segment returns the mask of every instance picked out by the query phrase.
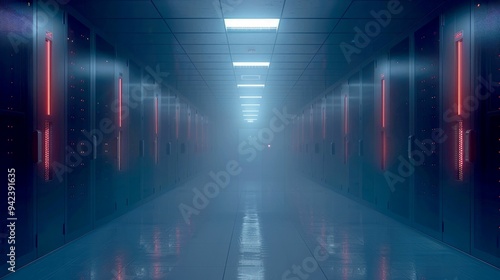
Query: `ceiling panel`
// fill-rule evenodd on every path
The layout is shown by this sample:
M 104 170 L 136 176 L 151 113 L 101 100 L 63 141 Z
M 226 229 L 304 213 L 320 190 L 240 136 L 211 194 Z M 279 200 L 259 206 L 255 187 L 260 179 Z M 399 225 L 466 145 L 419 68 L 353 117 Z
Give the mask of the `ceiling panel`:
M 181 46 L 184 48 L 184 49 L 186 53 L 191 54 L 225 54 L 229 53 L 229 50 L 228 45 L 221 45 L 223 44 L 217 45 L 211 45 L 213 44 L 207 45 L 189 45 L 185 44 Z
M 225 19 L 226 18 L 280 18 L 283 8 L 284 0 L 250 0 L 252 1 L 244 0 L 221 0 L 220 3 L 221 4 L 220 8 Z
M 377 22 L 372 19 L 341 19 L 339 23 L 332 32 L 338 33 L 342 33 L 355 32 L 355 27 L 367 34 L 375 34 L 373 35 L 368 35 L 371 37 L 376 37 L 376 34 L 385 33 L 399 33 L 410 27 L 414 22 L 414 20 L 408 19 L 401 19 L 393 18 L 387 26 L 383 27 Z
M 142 44 L 140 45 L 131 45 L 130 49 L 134 52 L 138 53 L 159 54 L 184 54 L 184 52 L 181 47 L 180 45 L 168 45 Z
M 224 21 L 221 19 L 167 19 L 166 21 L 172 32 L 214 32 L 225 33 L 225 28 Z
M 273 32 L 258 33 L 248 32 L 240 32 L 236 33 L 228 33 L 227 36 L 230 45 L 231 44 L 241 44 L 245 45 L 254 44 L 257 42 L 260 44 L 274 44 L 276 40 L 277 33 Z
M 278 54 L 282 54 L 286 53 L 293 54 L 316 53 L 320 47 L 322 45 L 308 45 L 292 44 L 288 44 L 286 45 L 275 45 L 274 52 L 274 53 Z
M 270 54 L 233 54 L 231 55 L 233 63 L 234 62 L 269 62 L 271 59 L 272 55 Z
M 271 63 L 269 68 L 272 69 L 303 69 L 307 67 L 308 63 L 309 62 L 275 62 Z
M 308 62 L 312 59 L 314 55 L 312 54 L 305 54 L 301 55 L 297 54 L 276 54 L 272 56 L 272 58 L 271 62 Z
M 282 33 L 312 33 L 316 32 L 323 33 L 328 33 L 332 31 L 334 27 L 338 22 L 338 19 L 283 19 L 280 21 L 279 32 Z
M 117 40 L 119 44 L 134 45 L 139 44 L 143 45 L 148 44 L 179 44 L 175 38 L 172 33 L 116 33 L 112 34 Z
M 230 55 L 226 54 L 190 54 L 189 56 L 192 62 L 231 62 L 231 58 Z
M 282 17 L 285 18 L 341 18 L 344 13 L 349 6 L 351 2 L 350 0 L 337 1 L 309 0 L 287 0 L 284 8 Z
M 180 44 L 227 44 L 226 34 L 224 33 L 176 33 L 175 35 Z
M 323 43 L 326 39 L 328 37 L 329 33 L 279 33 L 277 39 L 276 44 L 323 44 Z
M 229 62 L 195 62 L 194 65 L 195 65 L 197 69 L 206 69 L 225 70 L 232 70 L 233 68 L 232 64 Z
M 152 0 L 152 1 L 159 11 L 161 15 L 165 18 L 222 18 L 218 1 L 194 0 Z
M 70 5 L 74 7 L 87 17 L 91 19 L 94 18 L 161 18 L 161 16 L 158 12 L 153 4 L 149 1 L 138 1 L 116 0 L 114 1 L 71 1 Z
M 133 18 L 129 19 L 95 19 L 94 22 L 102 29 L 107 32 L 126 33 L 170 33 L 170 29 L 168 27 L 165 23 L 163 19 L 138 19 Z
M 264 44 L 256 45 L 249 44 L 245 45 L 241 44 L 242 45 L 229 45 L 230 50 L 232 54 L 270 54 L 273 52 L 274 46 L 273 44 L 269 44 L 265 45 Z

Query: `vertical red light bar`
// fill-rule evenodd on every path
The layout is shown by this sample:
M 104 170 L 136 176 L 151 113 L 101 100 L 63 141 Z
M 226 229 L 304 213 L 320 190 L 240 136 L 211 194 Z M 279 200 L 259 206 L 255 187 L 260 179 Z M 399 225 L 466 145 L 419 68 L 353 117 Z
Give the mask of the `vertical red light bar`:
M 51 72 L 52 66 L 52 41 L 48 38 L 46 38 L 46 91 L 47 105 L 46 103 L 47 109 L 47 115 L 50 116 L 51 114 L 51 88 L 52 70 Z
M 381 83 L 381 105 L 382 131 L 381 135 L 382 139 L 381 138 L 382 144 L 382 148 L 381 167 L 383 171 L 385 169 L 386 161 L 386 135 L 385 131 L 386 123 L 386 82 L 384 76 L 382 76 Z
M 154 104 L 155 108 L 154 110 L 155 114 L 155 134 L 158 135 L 159 128 L 158 130 L 159 122 L 159 113 L 158 100 L 158 96 L 156 96 L 155 99 L 155 106 Z
M 348 127 L 349 123 L 348 120 L 348 97 L 346 94 L 344 97 L 344 164 L 347 163 L 348 153 Z
M 119 77 L 118 84 L 118 112 L 119 116 L 118 117 L 119 126 L 121 129 L 122 125 L 122 89 L 122 77 Z
M 158 164 L 159 160 L 159 146 L 158 148 L 159 142 L 158 138 L 159 128 L 159 100 L 158 96 L 155 96 L 154 109 L 154 115 L 155 129 L 154 148 L 155 160 L 155 164 Z
M 326 137 L 326 104 L 326 100 L 324 100 L 322 106 L 322 123 L 323 125 L 322 130 L 322 134 L 324 140 Z
M 456 163 L 457 167 L 457 180 L 461 181 L 463 180 L 464 156 L 464 134 L 463 121 L 461 118 L 462 95 L 463 65 L 463 33 L 459 32 L 456 36 L 457 41 L 456 42 L 457 66 L 457 114 L 459 118 L 457 130 L 457 153 L 456 157 L 457 161 Z
M 178 101 L 177 99 L 176 104 L 175 118 L 176 126 L 176 139 L 180 138 L 179 137 L 179 130 L 180 108 Z

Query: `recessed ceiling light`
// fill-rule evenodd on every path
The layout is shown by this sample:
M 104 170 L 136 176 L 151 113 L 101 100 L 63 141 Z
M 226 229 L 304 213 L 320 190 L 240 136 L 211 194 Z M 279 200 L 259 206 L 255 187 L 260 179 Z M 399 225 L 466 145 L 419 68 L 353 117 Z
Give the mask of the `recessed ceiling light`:
M 261 96 L 240 96 L 240 98 L 245 99 L 260 99 L 263 97 Z
M 270 63 L 271 62 L 233 62 L 233 66 L 236 67 L 269 67 Z
M 278 29 L 279 25 L 280 19 L 224 19 L 226 30 L 274 30 Z
M 255 121 L 253 120 L 247 120 L 248 123 L 253 123 Z
M 247 109 L 241 111 L 244 113 L 257 113 L 260 111 L 258 110 L 245 110 Z
M 259 75 L 241 75 L 241 80 L 244 81 L 256 81 L 261 79 L 261 76 Z
M 241 106 L 248 107 L 257 107 L 261 105 L 259 104 L 241 104 Z
M 257 120 L 258 119 L 244 119 L 249 122 L 253 122 Z
M 262 88 L 265 87 L 265 84 L 238 84 L 237 86 L 238 88 L 247 87 L 258 87 Z
M 258 117 L 258 115 L 256 114 L 245 114 L 242 116 L 247 117 Z

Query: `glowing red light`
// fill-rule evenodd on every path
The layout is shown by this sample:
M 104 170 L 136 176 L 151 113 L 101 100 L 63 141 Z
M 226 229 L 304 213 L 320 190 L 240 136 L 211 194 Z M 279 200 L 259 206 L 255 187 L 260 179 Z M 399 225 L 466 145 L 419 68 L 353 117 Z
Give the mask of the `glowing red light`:
M 462 89 L 462 85 L 461 87 L 462 81 L 463 61 L 462 62 L 463 42 L 461 39 L 459 42 L 458 40 L 456 44 L 457 50 L 457 101 L 458 105 L 457 106 L 457 111 L 459 116 L 461 115 Z
M 51 58 L 52 50 L 52 41 L 48 39 L 46 39 L 46 83 L 47 89 L 46 87 L 47 103 L 47 115 L 51 115 L 51 74 L 52 64 L 51 66 L 52 60 L 52 56 Z
M 158 98 L 156 95 L 155 100 L 155 134 L 158 134 L 158 126 L 159 120 L 158 115 L 159 111 L 158 104 Z
M 385 104 L 386 94 L 385 79 L 382 79 L 381 82 L 381 89 L 382 101 L 381 99 L 382 107 L 382 113 L 381 111 L 382 117 L 382 128 L 385 128 L 386 120 Z
M 118 101 L 119 111 L 119 127 L 122 127 L 122 79 L 120 76 L 118 83 L 118 95 L 119 103 Z
M 346 94 L 344 97 L 344 132 L 347 136 L 348 130 L 348 99 Z

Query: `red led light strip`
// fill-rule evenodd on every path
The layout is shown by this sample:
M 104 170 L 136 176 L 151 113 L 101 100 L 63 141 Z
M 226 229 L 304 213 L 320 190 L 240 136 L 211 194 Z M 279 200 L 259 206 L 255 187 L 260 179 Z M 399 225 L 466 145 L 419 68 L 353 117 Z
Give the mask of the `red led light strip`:
M 49 121 L 45 121 L 44 130 L 44 177 L 45 181 L 49 181 L 50 179 L 50 156 L 51 158 L 50 151 L 50 143 L 51 129 L 51 125 Z
M 159 125 L 159 119 L 158 115 L 159 117 L 158 98 L 156 95 L 155 100 L 155 110 L 154 108 L 155 112 L 155 133 L 157 136 L 159 129 L 158 130 Z
M 176 137 L 178 140 L 179 136 L 179 124 L 180 114 L 180 110 L 178 102 L 176 102 L 176 114 L 175 112 L 176 116 L 175 115 L 176 119 Z
M 385 80 L 386 79 L 382 78 L 381 83 L 381 106 L 382 126 L 382 134 L 381 132 L 382 140 L 382 150 L 381 167 L 383 171 L 385 169 L 386 159 L 386 139 L 385 135 L 386 117 L 386 110 L 385 106 L 386 100 L 386 89 Z
M 346 94 L 344 97 L 344 135 L 345 133 L 344 142 L 344 163 L 347 163 L 348 153 L 348 142 L 347 138 L 348 130 L 348 98 Z
M 462 82 L 463 76 L 462 78 L 463 64 L 463 40 L 461 39 L 456 42 L 457 58 L 457 114 L 461 118 L 462 94 Z M 458 125 L 457 142 L 457 178 L 460 182 L 463 180 L 464 156 L 464 133 L 463 122 L 460 118 Z
M 122 79 L 120 76 L 118 83 L 118 96 L 119 116 L 119 127 L 122 127 Z
M 345 95 L 344 98 L 344 134 L 347 135 L 348 133 L 348 104 L 347 95 Z
M 46 83 L 47 89 L 46 87 L 47 103 L 47 115 L 51 116 L 51 82 L 52 56 L 51 58 L 52 52 L 52 41 L 48 39 L 46 39 Z
M 322 110 L 322 115 L 323 125 L 322 134 L 324 140 L 326 137 L 326 107 L 323 103 Z

